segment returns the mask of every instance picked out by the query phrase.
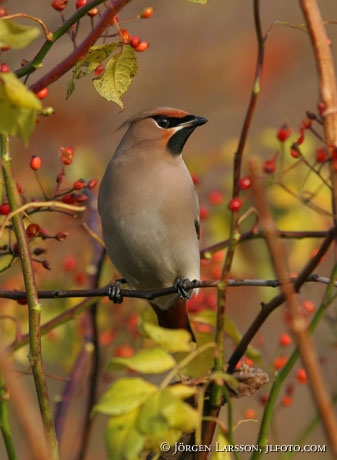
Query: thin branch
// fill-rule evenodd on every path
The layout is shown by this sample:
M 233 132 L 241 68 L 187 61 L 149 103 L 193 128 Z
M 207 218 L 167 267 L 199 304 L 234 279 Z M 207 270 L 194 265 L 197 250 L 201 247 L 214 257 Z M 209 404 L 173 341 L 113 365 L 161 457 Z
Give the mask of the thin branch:
M 131 0 L 111 0 L 97 25 L 76 49 L 60 63 L 59 63 L 30 87 L 32 91 L 36 92 L 48 86 L 52 83 L 56 81 L 75 65 L 81 57 L 85 55 L 90 47 L 100 38 L 105 29 L 111 25 L 112 18 Z M 41 64 L 43 59 L 55 41 L 68 31 L 70 26 L 75 23 L 90 9 L 94 6 L 104 2 L 102 0 L 94 0 L 78 10 L 69 20 L 65 22 L 59 30 L 53 34 L 54 40 L 52 43 L 46 42 L 32 62 L 16 72 L 19 77 L 34 72 Z M 78 16 L 80 11 L 82 15 Z
M 319 83 L 321 99 L 325 106 L 325 110 L 323 114 L 324 119 L 325 141 L 330 151 L 332 158 L 330 172 L 332 187 L 332 206 L 335 223 L 337 220 L 337 181 L 336 160 L 334 152 L 337 147 L 337 97 L 336 78 L 331 50 L 318 5 L 316 0 L 298 0 L 303 13 L 309 33 L 313 47 L 319 79 Z
M 17 241 L 22 268 L 22 272 L 27 293 L 29 332 L 30 336 L 29 343 L 29 358 L 31 365 L 44 429 L 48 445 L 51 451 L 50 459 L 55 460 L 59 459 L 58 445 L 55 433 L 48 392 L 47 384 L 42 361 L 41 339 L 40 330 L 41 308 L 38 297 L 29 246 L 21 213 L 13 216 L 12 221 L 15 234 Z M 4 135 L 0 135 L 3 177 L 10 207 L 13 211 L 19 207 L 21 203 L 15 180 L 12 174 L 12 164 L 9 146 L 9 138 Z
M 233 373 L 236 365 L 245 353 L 248 346 L 262 325 L 271 313 L 285 301 L 285 296 L 281 293 L 274 297 L 267 303 L 262 304 L 262 308 L 259 312 L 255 319 L 245 333 L 228 361 L 228 372 Z M 313 272 L 320 262 L 322 257 L 326 254 L 331 244 L 337 236 L 337 226 L 330 229 L 326 237 L 315 255 L 308 261 L 300 272 L 298 276 L 294 281 L 294 286 L 297 293 L 304 283 L 309 279 L 312 272 Z
M 41 208 L 58 209 L 58 208 L 67 210 L 71 211 L 82 212 L 86 210 L 86 206 L 77 206 L 68 204 L 58 201 L 53 200 L 51 201 L 44 201 L 38 202 L 40 201 L 26 203 L 20 206 L 16 209 L 12 211 L 7 215 L 5 217 L 0 227 L 0 240 L 1 240 L 5 228 L 8 223 L 15 216 L 31 208 Z
M 293 239 L 316 238 L 325 238 L 327 235 L 327 231 L 312 231 L 308 230 L 298 231 L 286 231 L 278 230 L 278 237 L 285 239 Z M 201 250 L 200 252 L 201 258 L 209 258 L 210 255 L 214 253 L 222 250 L 228 247 L 231 239 L 227 239 L 208 247 Z M 252 230 L 247 232 L 240 234 L 239 239 L 239 243 L 255 239 L 261 239 L 265 237 L 265 236 L 262 230 Z
M 37 291 L 39 299 L 81 298 L 96 298 L 109 296 L 111 289 L 111 284 L 101 288 L 95 288 L 67 290 L 43 290 Z M 124 289 L 120 289 L 120 293 L 122 298 L 126 297 L 143 299 L 150 301 L 156 298 L 176 293 L 178 291 L 174 285 L 170 287 L 149 291 Z M 267 287 L 276 288 L 281 285 L 280 280 L 274 279 L 228 279 L 227 282 L 228 287 Z M 220 280 L 194 280 L 186 282 L 186 289 L 189 290 L 207 288 L 216 288 L 223 282 Z M 27 292 L 22 290 L 8 290 L 0 289 L 0 298 L 16 300 L 22 300 L 27 298 Z M 325 284 L 329 283 L 329 278 L 310 273 L 304 282 L 313 282 Z M 292 279 L 296 287 L 299 283 L 299 277 L 293 277 Z M 334 285 L 337 287 L 337 280 Z
M 36 17 L 23 13 L 18 13 L 9 15 L 2 17 L 3 20 L 9 20 L 15 18 L 23 18 L 30 19 L 38 23 L 42 28 L 44 32 L 46 40 L 48 41 L 52 41 L 52 34 L 48 29 L 45 23 L 40 19 Z
M 49 460 L 53 457 L 50 451 L 50 446 L 47 445 L 46 440 L 40 421 L 40 417 L 35 404 L 31 397 L 30 391 L 26 387 L 16 371 L 9 357 L 2 346 L 0 353 L 0 370 L 4 377 L 10 396 L 12 404 L 18 416 L 18 420 L 23 433 L 23 436 L 26 442 L 25 446 L 27 451 L 31 453 L 34 460 Z

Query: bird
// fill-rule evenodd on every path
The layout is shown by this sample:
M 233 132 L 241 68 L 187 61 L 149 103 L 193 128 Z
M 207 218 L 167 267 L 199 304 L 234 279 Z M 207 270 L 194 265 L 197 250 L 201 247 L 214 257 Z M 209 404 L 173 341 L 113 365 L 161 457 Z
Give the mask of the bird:
M 98 196 L 98 210 L 101 218 L 103 238 L 108 256 L 117 270 L 131 289 L 150 291 L 175 286 L 178 292 L 153 299 L 149 302 L 156 314 L 160 327 L 171 329 L 186 329 L 191 335 L 191 340 L 196 341 L 187 314 L 187 301 L 191 296 L 191 292 L 185 288 L 187 280 L 200 280 L 200 252 L 199 247 L 200 225 L 198 196 L 190 173 L 182 157 L 182 151 L 187 140 L 195 129 L 207 122 L 206 118 L 193 115 L 182 110 L 168 107 L 160 107 L 141 111 L 129 119 L 120 127 L 127 129 L 107 166 L 100 185 Z M 118 296 L 120 284 L 114 283 L 111 298 L 116 302 L 122 301 Z

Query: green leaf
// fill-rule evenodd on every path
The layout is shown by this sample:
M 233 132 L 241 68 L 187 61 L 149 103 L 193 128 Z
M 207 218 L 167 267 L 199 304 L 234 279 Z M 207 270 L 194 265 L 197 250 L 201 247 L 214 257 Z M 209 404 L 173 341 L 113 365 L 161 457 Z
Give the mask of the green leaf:
M 2 73 L 0 77 L 0 133 L 8 135 L 19 136 L 26 144 L 35 126 L 37 113 L 42 109 L 41 101 L 12 73 Z
M 186 0 L 193 3 L 195 3 L 206 4 L 207 2 L 207 0 Z
M 169 389 L 164 389 L 156 393 L 147 399 L 140 409 L 137 426 L 139 430 L 146 438 L 146 447 L 158 451 L 158 446 L 164 440 L 172 444 L 180 437 L 183 432 L 188 432 L 194 430 L 199 419 L 198 413 L 187 404 L 174 396 Z
M 110 58 L 106 65 L 105 72 L 93 80 L 93 83 L 96 90 L 100 95 L 109 101 L 112 101 L 116 103 L 123 109 L 124 106 L 121 97 L 127 90 L 131 84 L 134 77 L 137 71 L 137 62 L 134 49 L 128 45 L 124 45 L 119 53 L 117 53 Z
M 21 49 L 27 46 L 40 35 L 40 29 L 34 26 L 25 26 L 9 20 L 0 19 L 0 47 L 10 46 L 12 48 Z
M 149 396 L 157 391 L 157 387 L 140 378 L 122 378 L 113 383 L 109 388 L 102 396 L 98 403 L 94 407 L 93 411 L 109 415 L 117 415 L 126 413 L 140 406 Z
M 168 389 L 175 397 L 183 400 L 184 399 L 190 398 L 192 396 L 196 394 L 196 387 L 190 386 L 183 384 L 178 383 L 178 384 L 171 385 Z
M 121 365 L 133 370 L 143 373 L 148 374 L 159 374 L 169 370 L 173 368 L 176 363 L 174 359 L 170 354 L 159 348 L 152 348 L 154 349 L 142 350 L 135 355 L 131 357 L 127 358 L 119 357 L 112 358 L 109 364 L 109 369 L 113 369 L 115 365 Z
M 109 460 L 139 460 L 141 452 L 143 448 L 145 439 L 136 428 L 136 424 L 138 417 L 139 409 L 134 409 L 133 411 L 110 418 L 107 425 L 106 434 L 106 444 Z
M 147 336 L 151 338 L 155 342 L 166 350 L 172 353 L 179 352 L 184 352 L 193 350 L 195 348 L 195 344 L 191 342 L 191 336 L 188 331 L 182 329 L 176 330 L 172 330 L 166 329 L 152 323 L 144 321 L 142 323 L 142 327 Z
M 67 93 L 67 100 L 75 89 L 75 79 L 79 79 L 89 74 L 94 71 L 97 67 L 99 65 L 111 55 L 116 49 L 119 45 L 119 43 L 107 43 L 109 44 L 97 45 L 93 46 L 89 48 L 88 53 L 81 59 L 77 62 L 73 71 L 73 76 L 68 84 Z

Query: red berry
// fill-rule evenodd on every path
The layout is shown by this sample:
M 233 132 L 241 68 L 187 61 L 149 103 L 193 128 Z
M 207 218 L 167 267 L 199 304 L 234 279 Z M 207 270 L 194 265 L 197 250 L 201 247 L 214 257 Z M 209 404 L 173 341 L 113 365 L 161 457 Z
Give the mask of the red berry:
M 8 215 L 10 212 L 10 207 L 8 203 L 6 202 L 5 202 L 0 205 L 0 215 Z
M 282 347 L 284 347 L 289 346 L 292 342 L 292 338 L 286 333 L 282 333 L 279 338 L 279 342 Z
M 1 51 L 3 51 L 4 52 L 9 50 L 10 49 L 12 48 L 9 46 L 3 46 L 2 48 L 1 46 Z
M 288 139 L 292 132 L 292 129 L 287 126 L 289 125 L 285 124 L 278 130 L 277 137 L 277 139 L 281 142 L 283 142 Z
M 131 357 L 134 355 L 135 351 L 133 347 L 129 345 L 121 345 L 116 347 L 113 353 L 114 356 L 118 357 L 122 357 L 126 358 Z
M 67 6 L 68 0 L 56 0 L 52 1 L 51 5 L 55 10 L 60 11 L 61 11 Z
M 26 233 L 28 237 L 28 238 L 32 238 L 38 235 L 39 235 L 40 231 L 40 226 L 34 223 L 30 224 L 29 224 L 26 229 Z
M 204 333 L 208 333 L 212 332 L 212 326 L 210 324 L 202 323 L 199 322 L 195 324 L 194 329 L 199 332 Z
M 141 41 L 138 46 L 134 47 L 135 51 L 140 52 L 146 51 L 148 49 L 149 45 L 149 43 L 145 41 Z
M 126 44 L 130 44 L 131 42 L 131 35 L 126 28 L 121 28 L 119 32 L 120 40 L 121 38 L 122 43 Z
M 154 8 L 152 7 L 147 7 L 143 9 L 139 16 L 139 17 L 144 19 L 148 18 L 152 16 L 154 12 Z
M 98 179 L 92 179 L 88 182 L 87 187 L 88 189 L 92 189 L 97 185 L 98 181 Z
M 9 66 L 7 64 L 3 63 L 1 64 L 0 65 L 0 72 L 3 73 L 9 73 L 10 71 Z
M 326 109 L 326 107 L 325 103 L 321 101 L 321 102 L 318 103 L 317 107 L 319 111 L 320 114 L 323 115 Z
M 76 8 L 78 9 L 86 5 L 88 1 L 89 0 L 77 0 L 76 3 Z
M 103 64 L 99 64 L 94 71 L 95 76 L 97 77 L 103 73 L 105 69 L 104 65 Z
M 62 242 L 63 241 L 67 238 L 69 234 L 67 232 L 61 231 L 59 232 L 55 235 L 55 239 L 58 241 Z
M 208 198 L 209 202 L 213 205 L 218 205 L 222 203 L 224 198 L 223 193 L 219 191 L 213 191 L 209 193 Z
M 257 413 L 255 409 L 251 408 L 246 408 L 243 415 L 244 419 L 256 419 L 257 417 Z
M 285 395 L 282 400 L 282 402 L 281 400 L 282 406 L 287 407 L 291 406 L 293 403 L 293 398 L 291 396 Z
M 247 189 L 251 188 L 252 184 L 252 181 L 250 177 L 248 176 L 243 176 L 245 177 L 241 177 L 239 181 L 239 188 L 243 190 L 247 190 Z
M 77 197 L 77 202 L 79 202 L 79 203 L 87 201 L 89 197 L 87 195 L 83 194 L 79 195 Z
M 75 181 L 73 185 L 73 188 L 76 190 L 80 190 L 85 187 L 85 183 L 84 179 L 78 179 L 80 180 Z
M 66 256 L 63 261 L 63 264 L 64 270 L 69 271 L 74 271 L 77 267 L 77 260 L 75 256 Z
M 199 185 L 200 179 L 198 175 L 194 173 L 191 173 L 191 177 L 193 182 L 196 187 Z
M 305 300 L 302 302 L 302 306 L 306 312 L 306 313 L 311 314 L 315 311 L 315 304 L 310 300 Z
M 0 8 L 0 17 L 6 16 L 8 13 L 9 12 L 5 9 L 1 7 Z
M 279 370 L 285 365 L 288 360 L 288 356 L 279 356 L 274 359 L 273 364 L 275 370 Z
M 16 183 L 17 189 L 19 194 L 21 195 L 23 190 L 21 184 L 20 183 Z
M 68 165 L 72 164 L 72 162 L 74 154 L 75 153 L 73 148 L 68 146 L 69 147 L 61 147 L 59 148 L 58 153 L 61 157 L 61 160 L 64 165 Z
M 242 200 L 238 197 L 233 197 L 228 204 L 229 211 L 230 210 L 234 212 L 239 211 L 239 210 L 242 206 Z
M 298 369 L 296 376 L 298 383 L 305 384 L 307 383 L 307 376 L 306 372 L 304 368 L 299 368 L 301 369 Z
M 41 100 L 47 97 L 47 96 L 49 92 L 48 88 L 44 88 L 42 89 L 36 93 L 36 96 Z
M 141 41 L 139 36 L 132 36 L 130 43 L 131 47 L 135 48 L 139 45 Z
M 271 174 L 275 172 L 276 166 L 275 159 L 270 159 L 272 160 L 267 160 L 264 162 L 263 169 L 265 173 Z
M 34 155 L 31 157 L 30 164 L 30 168 L 35 171 L 39 170 L 41 166 L 42 162 L 40 157 L 36 155 Z
M 298 145 L 297 143 L 293 143 L 290 149 L 290 153 L 292 157 L 296 159 L 300 157 L 301 155 L 301 153 L 298 147 Z
M 319 147 L 316 151 L 316 160 L 318 163 L 322 163 L 326 161 L 328 157 L 328 153 L 326 149 L 323 147 Z
M 99 12 L 99 11 L 97 7 L 93 7 L 95 8 L 90 9 L 87 14 L 88 16 L 92 17 L 96 16 Z
M 209 209 L 205 206 L 200 206 L 200 219 L 203 220 L 207 219 L 209 215 Z
M 74 193 L 69 193 L 62 196 L 62 202 L 66 204 L 72 204 L 70 205 L 77 203 L 78 199 L 78 196 Z

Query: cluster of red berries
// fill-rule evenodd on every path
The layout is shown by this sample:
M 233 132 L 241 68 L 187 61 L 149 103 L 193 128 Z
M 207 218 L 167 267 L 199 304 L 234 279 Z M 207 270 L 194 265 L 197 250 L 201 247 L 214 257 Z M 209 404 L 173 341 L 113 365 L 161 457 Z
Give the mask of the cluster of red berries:
M 313 122 L 315 121 L 322 125 L 322 117 L 325 111 L 325 104 L 321 102 L 317 105 L 319 116 L 311 112 L 307 112 L 306 118 L 302 120 L 299 129 L 299 134 L 297 140 L 290 145 L 290 155 L 296 159 L 301 158 L 302 154 L 300 148 L 304 141 L 306 131 L 311 131 L 318 137 L 313 128 Z M 316 163 L 323 163 L 327 161 L 329 157 L 329 151 L 331 151 L 331 158 L 334 169 L 337 170 L 337 146 L 332 146 L 328 149 L 327 145 L 316 148 L 316 158 L 315 156 Z M 286 123 L 281 126 L 277 132 L 276 137 L 282 145 L 289 139 L 293 131 Z M 277 151 L 271 158 L 264 161 L 263 170 L 266 174 L 273 174 L 276 169 L 278 155 Z

